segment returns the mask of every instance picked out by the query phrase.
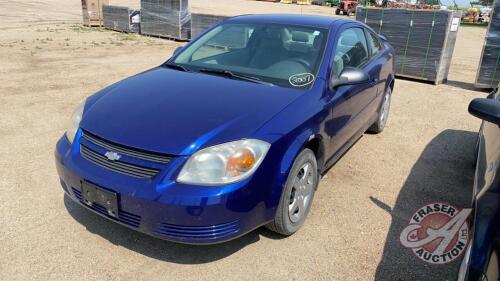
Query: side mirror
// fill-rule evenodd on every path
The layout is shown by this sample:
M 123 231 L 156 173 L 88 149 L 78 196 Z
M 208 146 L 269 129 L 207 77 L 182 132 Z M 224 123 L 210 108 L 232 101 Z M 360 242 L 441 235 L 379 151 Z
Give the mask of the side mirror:
M 500 101 L 495 99 L 475 98 L 469 105 L 468 110 L 470 114 L 481 119 L 495 124 L 500 125 Z
M 341 73 L 339 77 L 334 77 L 332 76 L 329 83 L 330 89 L 334 89 L 340 86 L 347 85 L 353 85 L 358 84 L 367 83 L 371 80 L 370 79 L 369 75 L 363 70 L 358 68 L 349 67 L 345 67 Z
M 172 56 L 174 56 L 178 54 L 183 48 L 184 47 L 177 47 L 174 51 Z

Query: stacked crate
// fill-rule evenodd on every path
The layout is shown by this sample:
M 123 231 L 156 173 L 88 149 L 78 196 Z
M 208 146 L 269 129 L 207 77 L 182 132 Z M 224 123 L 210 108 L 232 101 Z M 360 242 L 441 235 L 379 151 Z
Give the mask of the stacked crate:
M 128 7 L 117 6 L 107 5 L 103 5 L 103 15 L 104 27 L 108 29 L 124 32 L 132 32 L 136 33 L 140 32 L 140 10 L 129 9 Z
M 202 33 L 210 27 L 217 22 L 222 20 L 228 17 L 223 16 L 220 16 L 204 14 L 193 13 L 192 15 L 191 13 L 191 38 L 193 39 L 197 37 L 198 35 Z
M 191 19 L 188 7 L 188 0 L 141 0 L 141 33 L 143 34 L 181 40 L 189 40 L 190 36 Z
M 103 13 L 102 9 L 103 5 L 106 5 L 110 2 L 107 0 L 81 0 L 82 9 L 83 23 L 86 26 L 102 26 L 103 24 Z
M 486 35 L 486 37 L 480 61 L 475 84 L 479 88 L 495 88 L 500 82 L 500 6 L 500 2 L 498 0 L 494 2 L 492 14 Z
M 358 6 L 356 16 L 357 20 L 365 23 L 377 32 L 385 36 L 396 51 L 396 75 L 406 77 L 429 81 L 435 84 L 439 84 L 446 81 L 448 74 L 461 16 L 461 11 L 441 10 L 428 10 L 371 8 Z

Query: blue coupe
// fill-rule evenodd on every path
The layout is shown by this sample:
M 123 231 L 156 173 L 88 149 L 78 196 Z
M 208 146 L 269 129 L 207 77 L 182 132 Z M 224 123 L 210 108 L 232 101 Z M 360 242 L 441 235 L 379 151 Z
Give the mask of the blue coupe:
M 388 118 L 394 81 L 394 50 L 384 39 L 363 23 L 350 20 L 315 16 L 287 15 L 250 15 L 231 18 L 218 23 L 187 45 L 175 51 L 173 56 L 162 65 L 112 85 L 87 98 L 74 112 L 69 128 L 56 147 L 56 164 L 62 187 L 70 198 L 89 209 L 113 221 L 153 236 L 182 243 L 207 244 L 231 240 L 263 225 L 283 235 L 291 235 L 302 226 L 309 212 L 321 175 L 341 157 L 367 130 L 379 134 L 384 128 Z

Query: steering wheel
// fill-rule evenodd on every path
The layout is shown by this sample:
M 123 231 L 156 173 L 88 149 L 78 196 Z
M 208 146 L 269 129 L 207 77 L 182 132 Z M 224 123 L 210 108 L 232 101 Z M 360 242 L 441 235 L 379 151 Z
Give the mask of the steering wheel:
M 346 53 L 344 53 L 341 58 L 342 58 L 342 59 L 344 63 L 344 65 L 349 65 L 347 64 L 351 61 L 351 57 Z

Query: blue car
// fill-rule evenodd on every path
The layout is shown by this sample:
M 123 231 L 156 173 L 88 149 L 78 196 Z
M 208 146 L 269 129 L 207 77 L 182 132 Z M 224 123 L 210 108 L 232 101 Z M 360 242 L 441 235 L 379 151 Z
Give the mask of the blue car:
M 479 98 L 472 101 L 469 106 L 469 113 L 483 120 L 479 133 L 476 151 L 477 158 L 473 194 L 472 240 L 467 250 L 460 269 L 458 280 L 481 281 L 487 281 L 500 280 L 500 93 L 496 90 L 487 99 Z
M 384 128 L 388 118 L 394 79 L 394 49 L 362 22 L 326 17 L 291 15 L 249 15 L 231 18 L 220 22 L 179 50 L 163 65 L 116 83 L 87 98 L 76 110 L 66 134 L 58 141 L 55 156 L 62 188 L 74 201 L 111 220 L 155 237 L 183 243 L 200 244 L 216 243 L 233 239 L 264 225 L 283 235 L 291 235 L 302 226 L 309 212 L 321 174 L 331 166 L 368 130 L 379 134 Z

